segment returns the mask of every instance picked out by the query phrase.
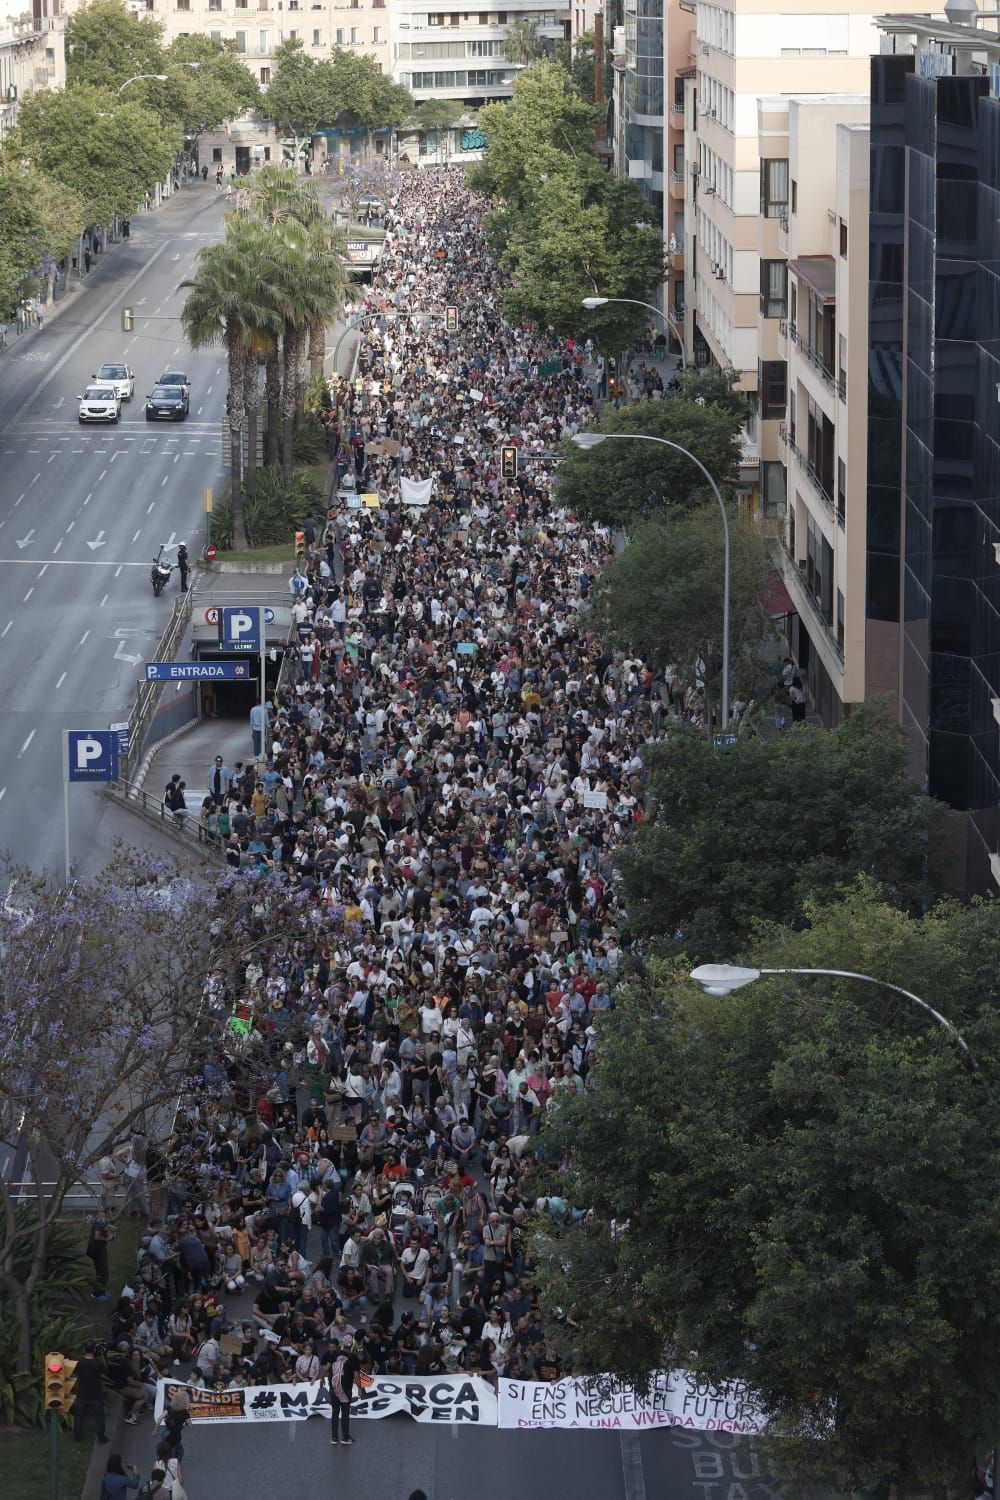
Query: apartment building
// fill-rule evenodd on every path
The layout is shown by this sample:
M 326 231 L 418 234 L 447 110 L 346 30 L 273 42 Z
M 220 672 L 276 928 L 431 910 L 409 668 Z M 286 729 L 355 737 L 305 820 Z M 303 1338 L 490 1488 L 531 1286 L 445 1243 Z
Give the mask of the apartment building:
M 866 465 L 869 98 L 865 95 L 763 96 L 758 102 L 759 203 L 756 251 L 760 266 L 754 435 L 760 459 L 759 512 L 777 542 L 776 557 L 785 583 L 789 648 L 806 681 L 814 706 L 825 724 L 837 724 L 851 705 L 865 698 L 865 613 L 863 581 L 865 565 L 867 478 Z
M 20 101 L 33 90 L 62 87 L 65 83 L 64 16 L 60 14 L 59 0 L 35 0 L 24 7 L 13 0 L 5 0 L 0 6 L 0 140 L 16 125 Z
M 178 36 L 192 33 L 205 34 L 225 43 L 230 41 L 263 88 L 269 84 L 274 53 L 283 40 L 299 38 L 308 54 L 316 58 L 328 57 L 334 46 L 361 51 L 375 57 L 384 71 L 389 71 L 389 8 L 386 0 L 135 0 L 135 7 L 140 13 L 153 15 L 164 27 L 164 39 L 168 44 Z
M 690 357 L 737 368 L 747 391 L 756 389 L 760 305 L 763 291 L 757 224 L 760 208 L 759 99 L 782 94 L 843 94 L 867 91 L 869 56 L 878 50 L 879 36 L 870 0 L 825 0 L 819 11 L 810 0 L 785 0 L 779 12 L 770 0 L 699 0 L 687 65 L 696 67 L 687 116 L 685 229 L 687 233 L 684 268 L 689 319 Z M 892 14 L 903 8 L 899 0 L 886 0 L 877 11 Z
M 567 41 L 573 38 L 575 18 L 585 14 L 584 8 L 561 4 L 540 5 L 539 0 L 505 0 L 504 10 L 431 12 L 423 8 L 427 0 L 393 0 L 390 10 L 391 71 L 395 80 L 409 89 L 418 101 L 434 98 L 459 100 L 473 107 L 490 100 L 508 97 L 522 65 L 504 57 L 506 30 L 517 21 L 533 22 L 539 37 L 553 41 Z
M 951 809 L 952 880 L 970 891 L 994 889 L 1000 881 L 1000 39 L 995 33 L 909 14 L 886 21 L 883 51 L 871 63 L 870 337 L 866 604 L 869 691 L 890 691 L 910 740 L 912 773 Z

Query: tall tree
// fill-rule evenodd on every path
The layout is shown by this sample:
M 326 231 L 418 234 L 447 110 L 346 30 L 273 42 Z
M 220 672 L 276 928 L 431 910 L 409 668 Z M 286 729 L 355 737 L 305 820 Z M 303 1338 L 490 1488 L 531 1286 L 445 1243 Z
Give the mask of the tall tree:
M 192 134 L 236 118 L 261 106 L 261 94 L 255 78 L 241 60 L 234 43 L 223 43 L 201 33 L 189 33 L 177 36 L 166 50 L 165 65 L 170 82 L 162 87 L 167 90 L 170 110 L 179 118 L 186 132 Z
M 254 948 L 255 919 L 247 897 L 265 904 L 265 925 L 281 931 L 293 928 L 278 894 L 262 887 L 250 892 L 225 875 L 206 887 L 184 879 L 165 861 L 152 866 L 148 857 L 119 852 L 100 878 L 65 887 L 21 869 L 5 868 L 3 884 L 16 890 L 16 899 L 0 907 L 0 1019 L 5 1043 L 0 1052 L 0 1142 L 21 1163 L 28 1213 L 16 1212 L 9 1173 L 0 1173 L 0 1296 L 10 1304 L 19 1328 L 19 1369 L 33 1370 L 31 1298 L 45 1265 L 50 1239 L 71 1187 L 96 1180 L 98 1163 L 137 1133 L 162 1127 L 189 1079 L 192 1047 L 211 1020 L 202 1013 L 204 981 L 215 968 L 231 969 Z
M 928 999 L 961 1029 L 989 1084 L 972 1077 L 960 1046 L 926 1014 L 892 993 L 854 980 L 778 978 L 757 983 L 725 999 L 705 997 L 678 968 L 657 962 L 621 996 L 618 1010 L 599 1019 L 594 1086 L 582 1095 L 563 1094 L 542 1133 L 548 1161 L 571 1168 L 554 1174 L 556 1192 L 594 1211 L 586 1227 L 537 1233 L 542 1308 L 572 1308 L 572 1321 L 551 1324 L 573 1361 L 644 1384 L 650 1371 L 681 1360 L 709 1381 L 744 1379 L 772 1419 L 774 1453 L 809 1493 L 819 1485 L 845 1493 L 893 1483 L 899 1496 L 956 1494 L 975 1444 L 993 1442 L 1000 1382 L 995 1356 L 1000 1286 L 993 1185 L 1000 1158 L 993 1080 L 1000 1078 L 1000 1034 L 992 996 L 1000 953 L 1000 927 L 989 904 L 944 905 L 922 919 L 907 918 L 862 888 L 828 908 L 812 910 L 807 933 L 769 933 L 760 953 L 764 963 L 845 968 L 893 982 Z
M 36 91 L 26 96 L 20 108 L 20 135 L 27 154 L 47 175 L 82 195 L 90 224 L 109 225 L 115 215 L 126 216 L 134 212 L 152 186 L 167 175 L 182 138 L 179 128 L 165 123 L 156 113 L 124 95 L 118 98 L 92 86 L 83 84 L 62 91 Z
M 618 852 L 630 931 L 659 947 L 711 962 L 743 952 L 757 920 L 774 920 L 790 925 L 801 922 L 806 899 L 829 896 L 865 872 L 899 906 L 919 905 L 929 895 L 927 860 L 928 832 L 935 806 L 908 780 L 904 731 L 879 707 L 859 707 L 833 731 L 805 725 L 769 739 L 741 739 L 722 753 L 704 736 L 680 725 L 646 755 L 652 772 L 649 813 L 635 840 Z
M 674 663 L 689 681 L 703 680 L 707 727 L 713 726 L 720 688 L 724 586 L 724 539 L 722 518 L 715 501 L 644 524 L 618 556 L 599 576 L 594 622 L 615 644 L 636 652 L 658 668 Z M 761 606 L 772 565 L 767 541 L 756 527 L 747 527 L 730 506 L 731 559 L 731 669 L 734 688 L 750 691 L 761 673 L 763 648 L 772 640 L 772 627 Z
M 586 453 L 567 442 L 557 478 L 560 501 L 582 516 L 631 529 L 644 519 L 661 518 L 712 498 L 699 469 L 683 453 L 654 443 L 608 442 Z M 749 414 L 744 394 L 735 389 L 735 374 L 714 370 L 680 375 L 678 391 L 662 402 L 641 401 L 617 410 L 606 407 L 597 426 L 599 431 L 647 434 L 671 440 L 697 455 L 723 491 L 737 483 L 741 453 L 739 433 Z
M 67 66 L 67 88 L 72 89 L 81 83 L 115 92 L 128 79 L 141 74 L 159 74 L 166 71 L 162 24 L 149 15 L 141 15 L 125 6 L 124 0 L 91 0 L 88 4 L 72 11 L 67 18 L 65 39 Z
M 308 143 L 317 127 L 329 116 L 332 104 L 330 89 L 330 73 L 327 64 L 309 57 L 300 38 L 290 38 L 283 41 L 275 51 L 270 82 L 266 94 L 266 107 L 279 132 L 291 135 L 294 143 L 293 169 L 299 170 L 302 142 Z
M 515 80 L 510 102 L 484 105 L 479 114 L 479 126 L 487 139 L 487 151 L 471 176 L 476 186 L 500 202 L 519 205 L 536 193 L 540 174 L 559 162 L 553 151 L 581 161 L 592 155 L 595 135 L 596 110 L 581 100 L 564 68 L 553 62 L 543 60 L 533 64 Z
M 526 67 L 531 63 L 550 54 L 552 50 L 552 44 L 540 34 L 538 22 L 532 18 L 522 18 L 509 23 L 505 29 L 503 39 L 503 56 L 508 61 Z
M 266 257 L 273 248 L 271 239 L 260 227 L 237 222 L 228 228 L 225 241 L 200 248 L 195 275 L 181 284 L 188 293 L 181 315 L 186 336 L 194 348 L 222 344 L 227 354 L 227 416 L 230 432 L 230 474 L 234 548 L 241 550 L 247 546 L 243 506 L 242 436 L 247 380 L 247 362 L 276 328 L 280 313 L 273 294 L 275 275 Z M 249 453 L 249 466 L 255 469 L 255 452 Z
M 43 281 L 52 276 L 58 261 L 68 255 L 88 220 L 82 196 L 72 188 L 25 164 L 23 147 L 15 134 L 6 138 L 0 151 L 0 222 L 5 227 L 0 242 L 0 313 L 9 317 L 25 295 L 31 278 Z

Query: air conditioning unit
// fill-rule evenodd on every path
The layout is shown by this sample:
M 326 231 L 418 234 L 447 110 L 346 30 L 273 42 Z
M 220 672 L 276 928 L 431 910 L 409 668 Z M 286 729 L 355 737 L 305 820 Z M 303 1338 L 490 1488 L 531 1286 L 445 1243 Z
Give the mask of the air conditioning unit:
M 703 106 L 698 110 L 699 116 L 704 117 L 708 116 L 709 112 L 709 106 Z
M 709 44 L 705 43 L 701 43 L 701 51 L 702 55 L 708 55 L 710 50 Z
M 707 195 L 713 195 L 717 192 L 714 183 L 709 182 L 705 186 L 704 190 Z
M 697 178 L 701 175 L 702 168 L 698 162 L 694 162 L 691 166 L 691 175 Z M 1000 385 L 998 385 L 998 400 L 1000 400 Z
M 715 268 L 715 273 L 716 279 L 724 281 L 726 279 L 724 267 L 720 265 Z

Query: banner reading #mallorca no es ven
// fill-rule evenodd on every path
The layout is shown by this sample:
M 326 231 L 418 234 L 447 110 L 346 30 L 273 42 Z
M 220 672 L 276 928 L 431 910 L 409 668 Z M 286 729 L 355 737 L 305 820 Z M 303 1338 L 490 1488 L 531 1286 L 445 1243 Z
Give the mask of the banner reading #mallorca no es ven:
M 373 1376 L 370 1385 L 356 1393 L 350 1410 L 353 1418 L 380 1418 L 400 1413 L 422 1423 L 441 1422 L 497 1426 L 497 1397 L 490 1383 L 477 1376 L 400 1377 Z M 158 1382 L 154 1417 L 159 1421 L 176 1391 L 185 1389 L 190 1399 L 190 1417 L 195 1423 L 282 1422 L 302 1420 L 315 1415 L 330 1417 L 329 1393 L 322 1382 L 260 1386 L 214 1391 L 163 1379 Z

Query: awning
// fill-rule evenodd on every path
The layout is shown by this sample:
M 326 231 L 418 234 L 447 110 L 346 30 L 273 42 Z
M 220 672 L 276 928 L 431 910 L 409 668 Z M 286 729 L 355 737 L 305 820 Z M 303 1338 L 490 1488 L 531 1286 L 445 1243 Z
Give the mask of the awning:
M 675 70 L 676 76 L 682 78 L 694 78 L 697 74 L 697 65 L 687 65 Z
M 836 263 L 833 256 L 825 255 L 799 257 L 789 262 L 789 270 L 808 286 L 820 299 L 826 305 L 833 305 L 835 301 Z
M 797 613 L 796 607 L 778 570 L 772 569 L 769 575 L 763 602 L 766 615 L 771 618 L 777 618 Z

